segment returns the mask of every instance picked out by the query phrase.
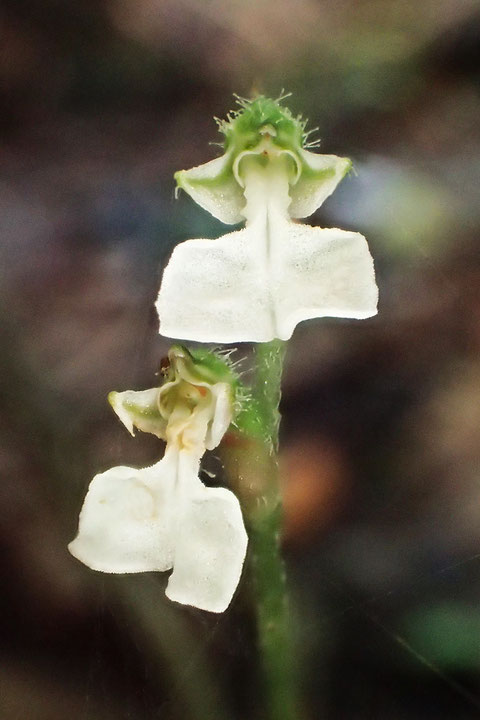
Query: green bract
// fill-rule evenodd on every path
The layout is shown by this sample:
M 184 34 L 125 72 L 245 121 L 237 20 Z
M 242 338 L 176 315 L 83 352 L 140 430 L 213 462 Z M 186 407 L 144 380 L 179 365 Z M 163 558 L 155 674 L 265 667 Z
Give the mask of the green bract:
M 241 161 L 248 155 L 256 155 L 258 159 L 267 162 L 269 158 L 286 154 L 290 160 L 289 179 L 291 203 L 288 210 L 291 218 L 302 218 L 312 214 L 333 191 L 340 181 L 351 168 L 351 160 L 331 155 L 319 155 L 304 149 L 310 144 L 306 142 L 308 134 L 305 130 L 305 122 L 299 117 L 294 117 L 288 108 L 281 106 L 280 101 L 260 96 L 251 101 L 239 99 L 240 109 L 231 113 L 226 120 L 218 121 L 220 131 L 225 135 L 224 155 L 205 164 L 191 169 L 177 172 L 175 176 L 178 187 L 182 188 L 201 206 L 223 222 L 233 224 L 245 221 L 244 175 Z
M 272 137 L 273 144 L 280 148 L 294 151 L 303 146 L 305 135 L 305 121 L 294 117 L 288 108 L 281 106 L 279 101 L 260 96 L 253 101 L 240 100 L 241 109 L 232 113 L 227 120 L 219 122 L 219 129 L 225 136 L 224 149 L 237 153 L 254 148 L 262 140 L 264 135 L 268 132 Z
M 189 350 L 184 346 L 180 345 L 173 345 L 169 351 L 168 358 L 170 365 L 170 371 L 188 381 L 192 383 L 205 383 L 214 384 L 220 382 L 228 383 L 231 387 L 233 392 L 238 383 L 238 379 L 228 359 L 229 357 L 228 353 L 221 353 L 201 348 Z

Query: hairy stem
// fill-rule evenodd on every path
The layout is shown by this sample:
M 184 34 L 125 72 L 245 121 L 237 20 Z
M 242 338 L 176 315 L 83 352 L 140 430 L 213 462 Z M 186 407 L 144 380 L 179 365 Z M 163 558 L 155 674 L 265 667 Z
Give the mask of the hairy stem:
M 256 595 L 258 636 L 263 672 L 265 698 L 268 708 L 267 716 L 273 720 L 294 720 L 298 717 L 295 699 L 294 667 L 291 643 L 285 569 L 280 550 L 283 517 L 277 452 L 280 420 L 279 406 L 281 395 L 281 382 L 286 343 L 277 340 L 257 345 L 255 349 L 255 366 L 256 374 L 253 389 L 261 430 L 256 454 L 257 472 L 261 474 L 260 491 L 249 512 L 251 552 L 251 565 Z

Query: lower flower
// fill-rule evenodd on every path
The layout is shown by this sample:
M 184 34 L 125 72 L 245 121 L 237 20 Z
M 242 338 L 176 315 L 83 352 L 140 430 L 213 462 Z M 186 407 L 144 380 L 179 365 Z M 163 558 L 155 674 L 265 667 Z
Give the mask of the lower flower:
M 80 514 L 78 535 L 69 546 L 70 553 L 90 568 L 107 573 L 130 573 L 173 570 L 165 593 L 172 600 L 213 612 L 222 612 L 228 607 L 240 579 L 247 546 L 247 538 L 239 502 L 228 489 L 206 487 L 198 477 L 200 462 L 205 450 L 216 448 L 234 417 L 237 378 L 225 357 L 208 351 L 197 350 L 192 352 L 181 346 L 173 346 L 163 363 L 161 387 L 143 391 L 111 392 L 109 399 L 117 415 L 131 433 L 137 428 L 167 441 L 163 460 L 148 468 L 115 467 L 95 476 L 90 485 Z

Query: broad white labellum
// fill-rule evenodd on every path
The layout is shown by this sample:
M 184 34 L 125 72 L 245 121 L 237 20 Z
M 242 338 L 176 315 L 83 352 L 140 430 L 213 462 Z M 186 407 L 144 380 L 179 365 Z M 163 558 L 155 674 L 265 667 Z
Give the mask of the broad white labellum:
M 206 488 L 198 477 L 199 461 L 190 451 L 169 447 L 163 459 L 152 467 L 141 469 L 116 467 L 95 476 L 91 483 L 80 515 L 78 536 L 69 546 L 70 552 L 79 560 L 93 569 L 109 573 L 130 573 L 173 570 L 165 593 L 172 600 L 212 612 L 223 612 L 229 605 L 240 578 L 247 545 L 247 537 L 239 504 L 233 493 L 223 488 Z

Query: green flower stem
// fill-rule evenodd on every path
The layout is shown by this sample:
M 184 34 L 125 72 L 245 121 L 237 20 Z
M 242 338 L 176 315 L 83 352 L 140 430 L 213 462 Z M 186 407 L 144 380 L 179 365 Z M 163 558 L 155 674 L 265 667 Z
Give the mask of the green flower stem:
M 284 359 L 286 351 L 286 342 L 279 340 L 274 340 L 270 342 L 257 344 L 254 351 L 255 369 L 255 378 L 253 390 L 263 428 L 265 442 L 271 455 L 276 455 L 278 448 L 278 439 L 280 420 L 279 406 L 281 397 L 281 385 Z M 276 485 L 278 491 L 278 482 Z
M 277 452 L 280 419 L 279 406 L 281 394 L 281 382 L 286 343 L 280 340 L 257 345 L 255 349 L 255 363 L 256 375 L 253 390 L 256 407 L 259 416 L 261 433 L 254 458 L 257 464 L 256 473 L 261 491 L 250 505 L 248 512 L 248 521 L 250 528 L 251 567 L 256 595 L 258 638 L 262 664 L 267 715 L 272 720 L 296 720 L 298 716 L 295 694 L 294 666 L 290 631 L 285 569 L 280 550 L 283 517 Z

